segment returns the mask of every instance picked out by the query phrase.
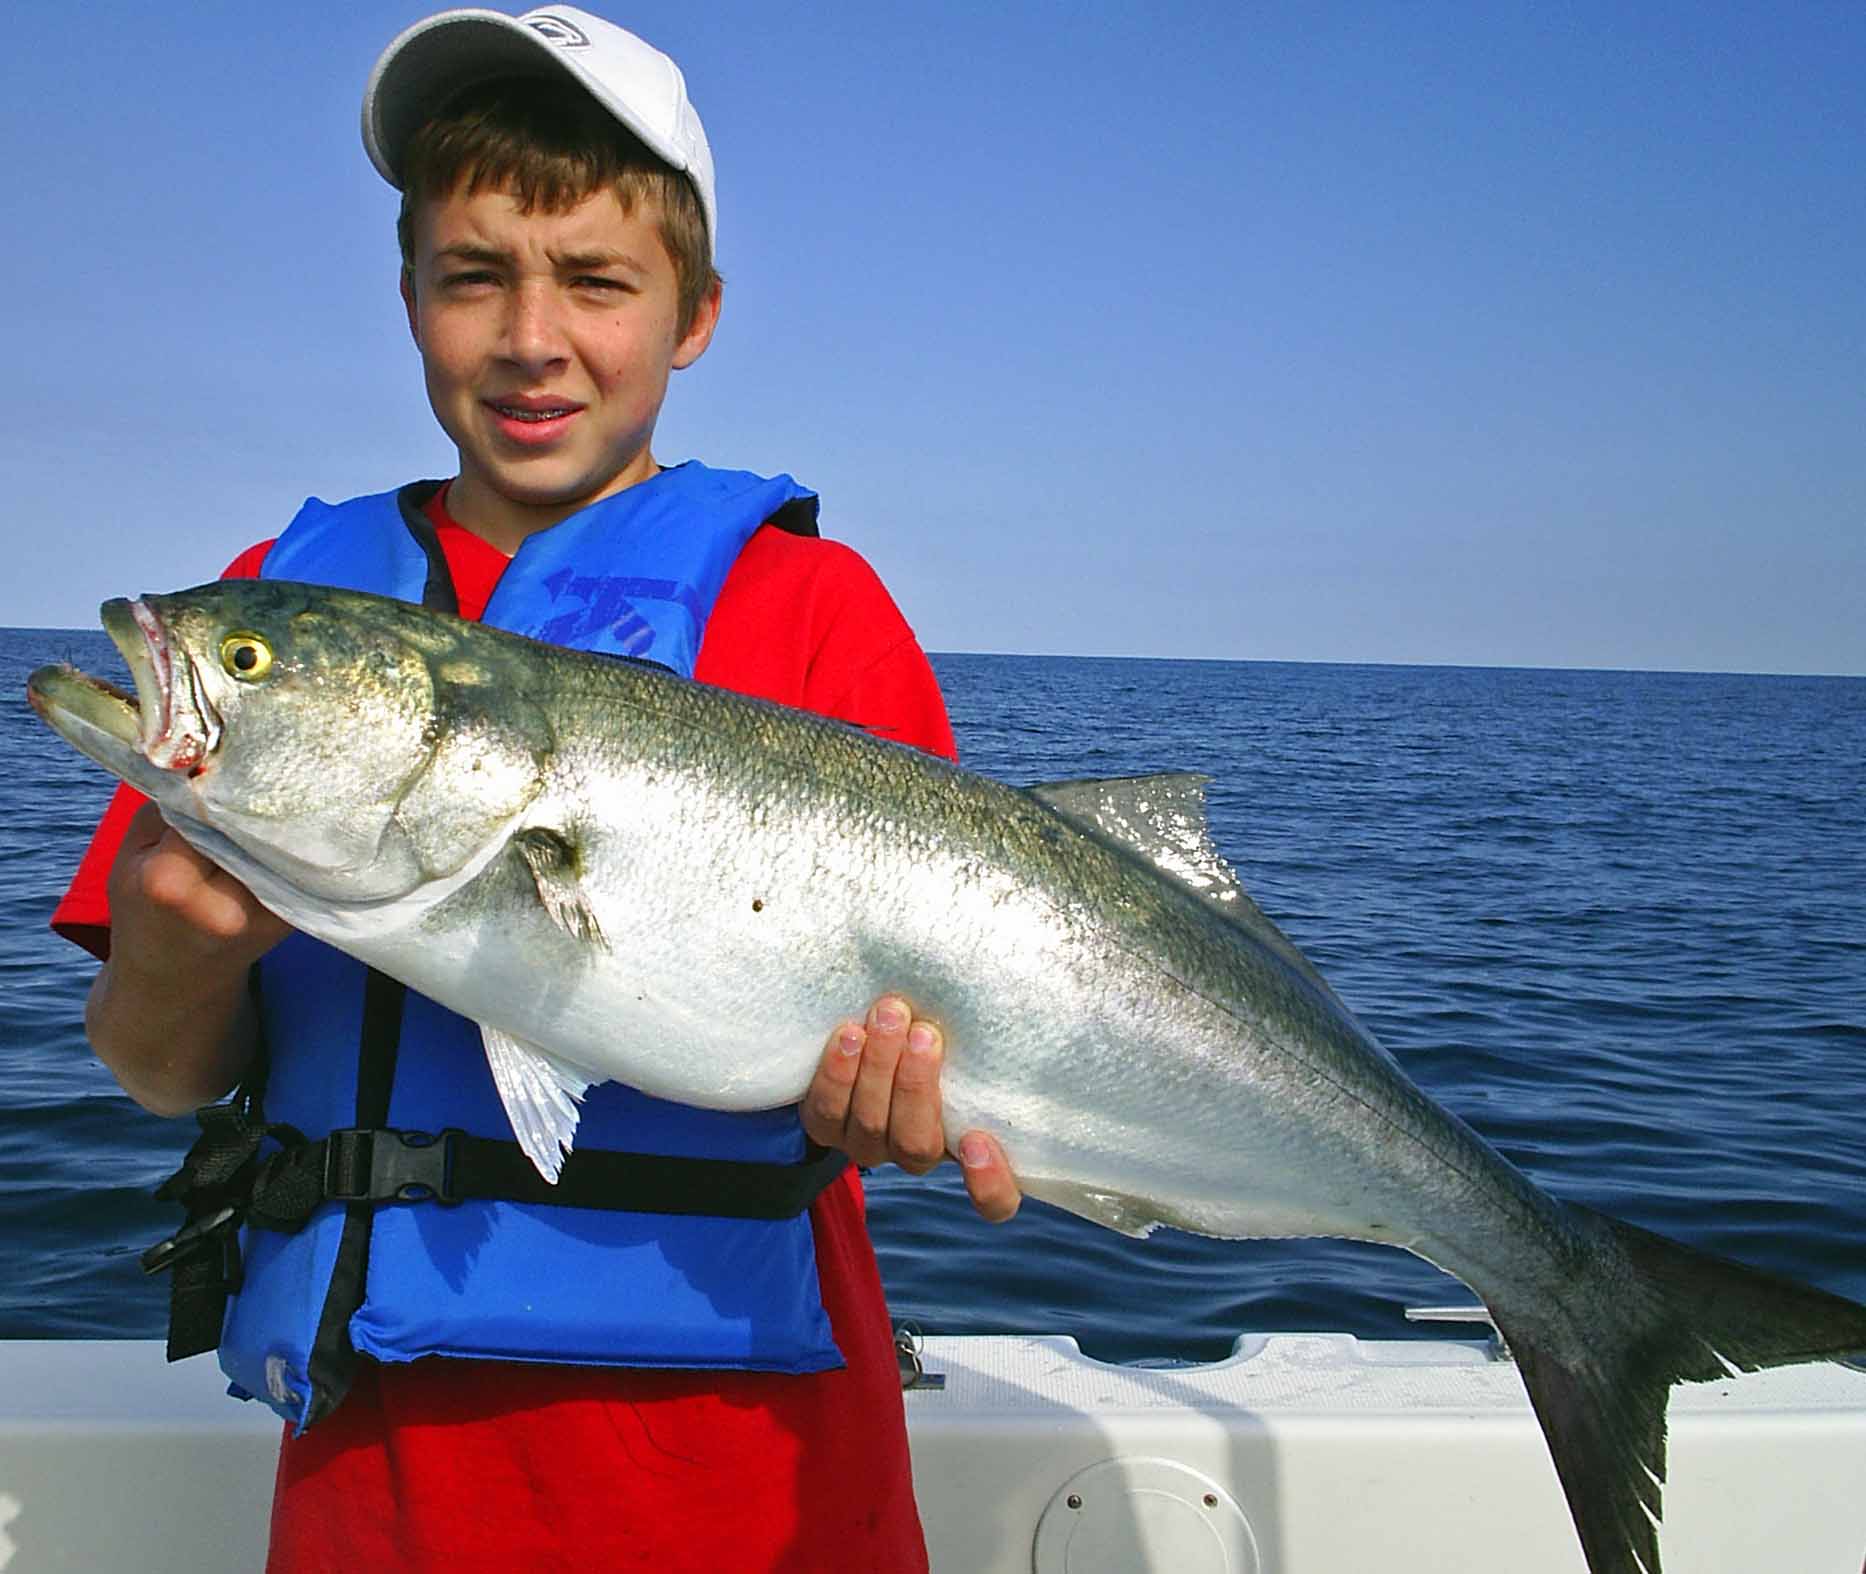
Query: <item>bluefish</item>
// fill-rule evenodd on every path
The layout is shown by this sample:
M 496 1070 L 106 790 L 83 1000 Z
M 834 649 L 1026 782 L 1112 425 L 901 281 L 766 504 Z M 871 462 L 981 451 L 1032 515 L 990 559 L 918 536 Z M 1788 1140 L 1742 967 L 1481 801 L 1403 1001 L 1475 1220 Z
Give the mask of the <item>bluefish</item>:
M 800 1099 L 829 1029 L 855 1003 L 898 990 L 944 1030 L 947 1135 L 980 1127 L 998 1136 L 1026 1193 L 1130 1235 L 1163 1225 L 1223 1238 L 1341 1236 L 1405 1248 L 1463 1279 L 1487 1304 L 1514 1354 L 1553 1456 L 1592 1574 L 1654 1574 L 1670 1385 L 1866 1349 L 1866 1307 L 1689 1249 L 1545 1193 L 1413 1084 L 1246 893 L 1212 846 L 1199 778 L 1177 775 L 1013 789 L 842 725 L 604 657 L 571 652 L 380 597 L 288 583 L 248 580 L 105 604 L 101 617 L 134 674 L 136 698 L 63 665 L 31 675 L 32 705 L 71 744 L 157 801 L 168 823 L 284 919 L 481 1024 L 492 1073 L 520 1144 L 549 1178 L 574 1139 L 582 1091 L 607 1078 L 690 1104 L 751 1111 Z

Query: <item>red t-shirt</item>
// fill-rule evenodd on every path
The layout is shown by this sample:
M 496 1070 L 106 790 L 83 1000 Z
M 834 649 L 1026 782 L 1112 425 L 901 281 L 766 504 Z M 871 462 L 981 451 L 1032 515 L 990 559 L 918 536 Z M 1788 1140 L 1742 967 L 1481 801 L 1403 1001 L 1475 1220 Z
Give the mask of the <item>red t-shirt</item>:
M 323 1574 L 340 1570 L 529 1571 L 652 1569 L 668 1574 L 762 1571 L 883 1574 L 927 1568 L 912 1490 L 897 1364 L 858 1179 L 852 1170 L 812 1205 L 822 1296 L 846 1367 L 817 1374 L 659 1371 L 432 1359 L 363 1367 L 350 1394 L 331 1416 L 280 1448 L 268 1574 Z M 956 752 L 942 701 L 924 653 L 872 569 L 848 547 L 765 527 L 754 534 L 729 573 L 703 636 L 696 679 L 837 717 L 950 758 Z M 140 795 L 120 787 L 52 921 L 56 929 L 100 956 L 108 954 L 107 874 Z M 439 496 L 431 506 L 465 617 L 478 619 L 508 559 L 445 515 Z M 227 577 L 255 577 L 270 542 L 241 553 Z

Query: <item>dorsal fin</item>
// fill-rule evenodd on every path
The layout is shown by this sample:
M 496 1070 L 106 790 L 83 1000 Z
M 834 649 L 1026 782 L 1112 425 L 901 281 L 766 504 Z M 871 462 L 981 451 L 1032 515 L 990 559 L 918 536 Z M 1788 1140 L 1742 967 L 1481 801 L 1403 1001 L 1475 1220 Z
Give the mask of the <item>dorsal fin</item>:
M 1235 873 L 1219 854 L 1209 831 L 1204 792 L 1211 778 L 1197 773 L 1164 773 L 1129 777 L 1080 779 L 1033 784 L 1025 790 L 1078 828 L 1133 851 L 1226 911 L 1246 898 Z
M 1024 790 L 1079 830 L 1138 855 L 1196 894 L 1256 938 L 1343 1011 L 1347 1011 L 1324 978 L 1246 892 L 1212 839 L 1205 803 L 1205 789 L 1211 778 L 1199 773 L 1162 773 L 1132 777 L 1072 780 L 1031 785 Z

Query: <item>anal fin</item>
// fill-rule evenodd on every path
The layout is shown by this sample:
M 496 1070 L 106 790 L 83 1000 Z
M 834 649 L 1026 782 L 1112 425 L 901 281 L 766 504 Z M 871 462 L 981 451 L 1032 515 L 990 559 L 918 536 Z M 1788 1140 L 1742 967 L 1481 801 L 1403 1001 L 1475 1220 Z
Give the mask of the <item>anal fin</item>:
M 591 1084 L 589 1078 L 544 1050 L 488 1024 L 481 1024 L 481 1034 L 493 1079 L 519 1145 L 547 1182 L 557 1183 L 564 1157 L 571 1149 L 580 1119 L 578 1101 Z
M 1143 1238 L 1156 1228 L 1171 1222 L 1157 1204 L 1125 1194 L 1087 1187 L 1077 1182 L 1045 1177 L 1019 1175 L 1018 1183 L 1023 1193 L 1107 1228 L 1134 1238 Z

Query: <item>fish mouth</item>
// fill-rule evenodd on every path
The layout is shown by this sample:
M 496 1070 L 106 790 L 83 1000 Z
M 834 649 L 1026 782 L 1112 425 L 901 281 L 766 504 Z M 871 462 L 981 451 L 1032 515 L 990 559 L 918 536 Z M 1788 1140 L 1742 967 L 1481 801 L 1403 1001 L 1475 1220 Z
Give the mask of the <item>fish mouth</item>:
M 206 694 L 196 665 L 184 646 L 171 635 L 155 607 L 143 600 L 109 600 L 100 610 L 101 621 L 129 667 L 137 691 L 133 694 L 65 663 L 39 668 L 28 678 L 28 701 L 35 712 L 67 741 L 113 771 L 147 788 L 151 772 L 198 775 L 220 742 L 222 719 Z
M 125 659 L 138 692 L 130 703 L 136 722 L 135 744 L 146 761 L 160 770 L 197 773 L 220 742 L 222 718 L 207 697 L 194 660 L 184 645 L 173 637 L 151 601 L 118 598 L 105 603 L 100 612 L 102 624 Z
M 141 719 L 136 699 L 108 681 L 89 675 L 70 665 L 62 663 L 38 668 L 27 678 L 28 701 L 35 713 L 81 750 L 96 757 L 96 749 L 79 740 L 87 733 L 96 745 L 141 754 Z

